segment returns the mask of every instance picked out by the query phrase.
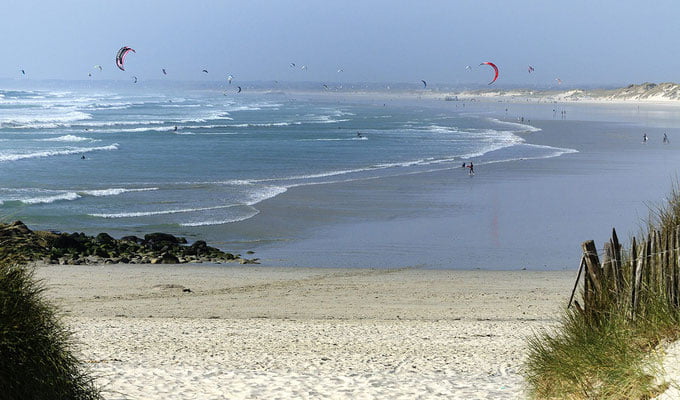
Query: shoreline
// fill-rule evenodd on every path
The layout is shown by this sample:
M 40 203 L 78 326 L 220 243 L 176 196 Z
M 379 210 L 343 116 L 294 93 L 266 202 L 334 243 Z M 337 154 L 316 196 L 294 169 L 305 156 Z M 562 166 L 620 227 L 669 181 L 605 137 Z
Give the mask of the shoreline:
M 380 270 L 185 265 L 116 265 L 94 266 L 47 266 L 36 268 L 36 275 L 48 285 L 47 297 L 63 308 L 67 325 L 74 330 L 78 353 L 103 387 L 107 400 L 128 398 L 165 399 L 226 397 L 239 399 L 285 397 L 326 398 L 386 397 L 395 398 L 434 397 L 515 399 L 522 396 L 524 385 L 520 374 L 526 338 L 536 331 L 554 325 L 575 277 L 572 271 L 469 271 L 406 269 Z M 180 286 L 193 289 L 190 293 L 182 292 Z
M 672 185 L 680 158 L 673 152 L 680 131 L 672 127 L 676 114 L 649 116 L 618 107 L 593 110 L 577 104 L 570 108 L 567 119 L 554 118 L 551 104 L 512 106 L 509 114 L 503 114 L 507 104 L 486 104 L 469 112 L 514 123 L 517 115 L 525 115 L 541 131 L 518 134 L 527 144 L 577 149 L 578 153 L 564 154 L 558 157 L 482 165 L 475 161 L 477 173 L 473 180 L 458 171 L 458 165 L 440 171 L 384 177 L 377 180 L 346 182 L 292 188 L 276 197 L 258 203 L 259 214 L 248 220 L 213 230 L 222 233 L 225 248 L 231 246 L 231 232 L 252 232 L 253 242 L 246 243 L 267 266 L 394 267 L 423 264 L 427 267 L 460 269 L 483 268 L 575 269 L 580 255 L 579 244 L 586 239 L 607 240 L 613 226 L 622 238 L 636 233 L 649 212 L 648 204 L 664 197 Z M 640 146 L 641 128 L 659 141 Z M 357 212 L 352 217 L 335 211 L 329 204 L 337 204 Z M 370 214 L 362 212 L 366 204 L 384 204 L 384 209 Z M 671 145 L 662 145 L 661 136 L 667 130 L 671 136 Z M 639 186 L 637 191 L 619 191 L 632 182 Z M 310 223 L 303 227 L 295 218 L 304 215 Z M 586 199 L 578 195 L 585 190 L 591 192 Z M 568 215 L 586 215 L 579 220 Z

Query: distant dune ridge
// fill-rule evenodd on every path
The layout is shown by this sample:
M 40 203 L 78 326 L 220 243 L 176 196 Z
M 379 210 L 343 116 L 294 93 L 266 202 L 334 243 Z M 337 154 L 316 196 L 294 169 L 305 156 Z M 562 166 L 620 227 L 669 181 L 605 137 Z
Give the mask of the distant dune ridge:
M 659 84 L 647 82 L 640 84 L 632 84 L 622 88 L 614 89 L 594 89 L 546 90 L 515 89 L 507 90 L 485 90 L 467 91 L 457 94 L 462 100 L 469 97 L 510 97 L 533 98 L 543 98 L 547 100 L 562 101 L 673 101 L 680 100 L 680 84 L 671 82 L 659 83 Z

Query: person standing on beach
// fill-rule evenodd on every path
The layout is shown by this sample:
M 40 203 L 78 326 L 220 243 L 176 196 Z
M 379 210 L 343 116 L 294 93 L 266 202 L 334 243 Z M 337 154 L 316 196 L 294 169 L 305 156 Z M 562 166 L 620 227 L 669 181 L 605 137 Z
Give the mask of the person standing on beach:
M 646 134 L 645 132 L 643 135 L 643 143 L 646 143 L 648 139 L 647 135 Z
M 471 161 L 468 167 L 469 169 L 469 175 L 474 175 L 474 167 L 472 162 Z
M 669 142 L 669 140 L 667 136 L 667 133 L 664 132 L 663 140 L 663 144 L 664 143 L 668 144 Z

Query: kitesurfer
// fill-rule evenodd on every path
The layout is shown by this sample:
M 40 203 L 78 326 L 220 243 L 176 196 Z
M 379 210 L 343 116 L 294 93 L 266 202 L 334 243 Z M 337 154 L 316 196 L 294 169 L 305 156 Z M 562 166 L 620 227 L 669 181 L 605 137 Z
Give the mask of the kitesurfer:
M 118 52 L 116 56 L 116 64 L 119 69 L 123 71 L 125 71 L 124 66 L 125 57 L 130 51 L 135 52 L 135 50 L 127 46 L 123 46 Z
M 490 62 L 484 62 L 479 65 L 487 65 L 492 67 L 494 71 L 494 77 L 491 82 L 488 83 L 488 85 L 491 85 L 492 84 L 498 79 L 499 75 L 499 70 L 497 66 L 494 63 Z
M 360 132 L 358 130 L 357 132 L 357 136 L 358 138 L 362 138 L 362 136 Z
M 173 131 L 175 132 L 179 129 L 178 128 L 175 124 Z

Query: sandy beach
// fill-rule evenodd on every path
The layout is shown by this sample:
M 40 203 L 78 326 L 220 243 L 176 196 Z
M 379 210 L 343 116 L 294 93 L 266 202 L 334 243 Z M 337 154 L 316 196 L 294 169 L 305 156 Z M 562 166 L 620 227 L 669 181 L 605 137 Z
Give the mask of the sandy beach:
M 406 269 L 331 269 L 196 265 L 167 266 L 110 265 L 102 266 L 38 266 L 36 275 L 47 285 L 47 296 L 62 307 L 65 323 L 74 330 L 77 350 L 104 390 L 107 399 L 161 399 L 390 398 L 523 398 L 523 383 L 520 373 L 526 339 L 534 331 L 554 324 L 575 277 L 572 271 L 469 271 Z

